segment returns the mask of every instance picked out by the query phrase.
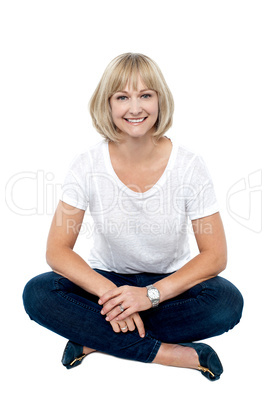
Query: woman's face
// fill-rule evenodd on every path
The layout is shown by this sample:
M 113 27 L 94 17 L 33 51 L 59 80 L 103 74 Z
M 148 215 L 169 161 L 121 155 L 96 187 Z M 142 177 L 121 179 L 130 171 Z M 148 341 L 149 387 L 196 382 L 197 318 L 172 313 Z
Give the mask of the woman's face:
M 136 91 L 127 84 L 123 91 L 115 93 L 110 99 L 111 112 L 113 121 L 120 133 L 136 138 L 152 134 L 156 130 L 155 125 L 158 118 L 158 114 L 159 110 L 158 105 L 158 96 L 155 91 L 147 88 L 143 83 L 139 77 Z

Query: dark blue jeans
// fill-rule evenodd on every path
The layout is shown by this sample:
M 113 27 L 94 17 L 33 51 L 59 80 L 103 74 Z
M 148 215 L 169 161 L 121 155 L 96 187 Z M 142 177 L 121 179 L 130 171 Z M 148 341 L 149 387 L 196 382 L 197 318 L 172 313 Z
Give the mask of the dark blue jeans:
M 48 329 L 68 339 L 77 343 L 117 357 L 145 362 L 153 361 L 162 342 L 171 343 L 178 343 L 195 341 L 219 335 L 233 328 L 240 320 L 243 307 L 243 299 L 241 294 L 235 286 L 222 277 L 216 277 L 199 284 L 179 296 L 161 303 L 158 307 L 139 313 L 143 320 L 147 336 L 141 338 L 136 330 L 125 333 L 115 333 L 110 325 L 100 313 L 102 307 L 98 303 L 98 298 L 86 292 L 65 278 L 53 272 L 49 272 L 38 276 L 29 281 L 24 289 L 23 298 L 25 309 L 31 319 Z M 118 286 L 129 285 L 142 287 L 156 282 L 167 275 L 147 274 L 125 275 L 96 270 Z

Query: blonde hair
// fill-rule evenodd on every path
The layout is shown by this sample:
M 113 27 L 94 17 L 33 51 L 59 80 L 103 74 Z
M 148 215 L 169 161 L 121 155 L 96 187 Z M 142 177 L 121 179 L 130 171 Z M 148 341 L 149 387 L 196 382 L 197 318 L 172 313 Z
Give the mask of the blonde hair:
M 161 71 L 155 62 L 145 55 L 137 53 L 126 53 L 117 57 L 111 61 L 104 72 L 102 77 L 89 103 L 89 108 L 93 124 L 97 131 L 109 141 L 119 142 L 121 138 L 112 119 L 110 105 L 109 101 L 111 96 L 125 88 L 128 83 L 132 85 L 133 89 L 136 90 L 139 75 L 143 82 L 148 88 L 157 92 L 159 103 L 159 112 L 156 124 L 156 130 L 153 136 L 157 141 L 162 137 L 167 130 L 171 127 L 172 123 L 174 108 L 174 103 L 173 98 Z

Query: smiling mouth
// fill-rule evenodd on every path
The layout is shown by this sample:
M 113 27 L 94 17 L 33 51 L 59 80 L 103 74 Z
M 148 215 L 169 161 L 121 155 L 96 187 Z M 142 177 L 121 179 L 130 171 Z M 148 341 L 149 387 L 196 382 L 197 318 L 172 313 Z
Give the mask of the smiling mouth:
M 141 123 L 146 120 L 147 117 L 143 117 L 145 118 L 133 119 L 129 119 L 125 118 L 126 121 L 130 123 Z

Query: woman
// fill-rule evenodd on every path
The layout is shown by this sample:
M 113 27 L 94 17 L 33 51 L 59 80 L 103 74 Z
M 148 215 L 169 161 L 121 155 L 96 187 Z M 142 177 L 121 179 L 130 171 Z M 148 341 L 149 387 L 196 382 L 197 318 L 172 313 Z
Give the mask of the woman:
M 192 342 L 222 334 L 235 326 L 241 318 L 243 300 L 239 291 L 228 281 L 218 276 L 226 267 L 226 241 L 211 179 L 201 157 L 173 143 L 164 135 L 172 125 L 173 98 L 158 66 L 145 55 L 128 53 L 117 57 L 108 66 L 91 100 L 90 110 L 94 126 L 105 139 L 75 159 L 66 177 L 61 198 L 52 223 L 47 244 L 47 261 L 53 271 L 33 278 L 26 286 L 23 295 L 25 308 L 31 319 L 70 340 L 63 353 L 62 363 L 69 369 L 78 366 L 86 355 L 96 351 L 127 359 L 197 369 L 210 380 L 218 380 L 223 370 L 221 363 L 215 351 L 206 344 Z M 88 263 L 73 251 L 87 206 L 94 221 L 94 244 L 90 251 Z M 188 242 L 188 217 L 191 223 L 200 253 L 191 259 Z

